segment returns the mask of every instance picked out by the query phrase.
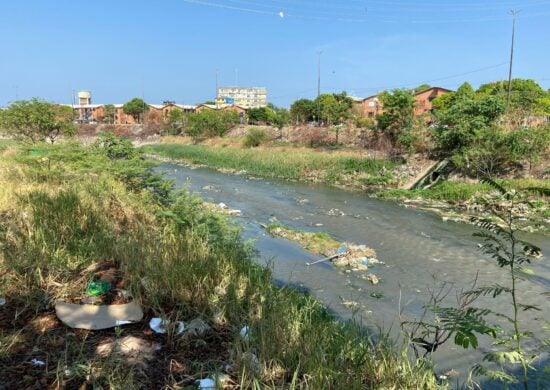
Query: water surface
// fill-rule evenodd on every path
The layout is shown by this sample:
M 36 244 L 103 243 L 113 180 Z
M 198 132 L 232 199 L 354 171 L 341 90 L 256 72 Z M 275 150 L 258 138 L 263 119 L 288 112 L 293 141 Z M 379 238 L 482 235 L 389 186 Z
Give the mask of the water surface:
M 334 313 L 344 319 L 354 318 L 369 327 L 382 327 L 398 337 L 400 318 L 411 318 L 421 312 L 423 303 L 427 301 L 429 290 L 445 282 L 453 283 L 456 289 L 469 288 L 477 276 L 479 286 L 499 283 L 508 286 L 510 277 L 490 259 L 480 253 L 478 247 L 479 240 L 471 236 L 476 230 L 470 225 L 443 221 L 437 215 L 411 207 L 407 208 L 390 201 L 369 198 L 360 192 L 345 191 L 324 186 L 275 180 L 263 180 L 235 175 L 229 175 L 205 168 L 193 168 L 166 163 L 157 168 L 180 187 L 186 187 L 206 200 L 217 203 L 224 202 L 229 208 L 241 210 L 241 216 L 236 219 L 243 227 L 244 238 L 253 240 L 261 255 L 261 262 L 269 263 L 277 280 L 302 287 L 320 299 Z M 305 264 L 320 258 L 302 249 L 299 245 L 283 239 L 270 237 L 260 225 L 276 221 L 303 230 L 328 232 L 339 241 L 348 241 L 373 247 L 384 264 L 369 269 L 383 281 L 375 287 L 354 272 L 346 273 L 326 263 L 309 267 Z M 544 311 L 523 316 L 523 326 L 541 336 L 543 320 L 550 321 L 550 303 L 542 294 L 550 290 L 550 239 L 541 235 L 531 234 L 525 238 L 541 247 L 546 256 L 542 259 L 533 261 L 534 278 L 519 283 L 520 300 L 540 305 Z M 483 341 L 478 350 L 464 350 L 450 343 L 434 354 L 438 372 L 454 369 L 464 378 L 469 367 L 480 360 L 483 352 L 491 347 L 489 341 Z M 480 303 L 493 309 L 510 314 L 508 301 L 504 298 L 496 300 L 488 299 Z M 360 307 L 354 311 L 342 304 L 343 300 L 359 302 Z M 371 296 L 378 292 L 384 296 L 378 299 Z M 452 293 L 449 303 L 457 302 Z

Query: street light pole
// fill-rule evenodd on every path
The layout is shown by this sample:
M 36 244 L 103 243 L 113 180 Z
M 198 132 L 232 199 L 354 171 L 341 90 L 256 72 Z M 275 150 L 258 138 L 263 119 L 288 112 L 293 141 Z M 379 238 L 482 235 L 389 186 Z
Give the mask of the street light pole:
M 215 89 L 216 87 L 215 96 L 215 104 L 217 109 L 218 107 L 218 69 L 216 69 L 215 76 Z
M 509 73 L 508 81 L 507 102 L 506 110 L 508 113 L 509 109 L 511 96 L 511 87 L 512 75 L 513 57 L 514 53 L 515 31 L 515 25 L 516 15 L 520 12 L 516 10 L 511 10 L 510 12 L 512 16 L 513 20 L 512 31 L 512 35 L 511 50 L 510 54 Z
M 320 73 L 321 67 L 321 57 L 322 51 L 317 51 L 318 61 L 318 69 L 317 92 L 317 120 L 318 126 L 320 123 L 320 103 L 319 99 L 320 95 L 321 77 Z

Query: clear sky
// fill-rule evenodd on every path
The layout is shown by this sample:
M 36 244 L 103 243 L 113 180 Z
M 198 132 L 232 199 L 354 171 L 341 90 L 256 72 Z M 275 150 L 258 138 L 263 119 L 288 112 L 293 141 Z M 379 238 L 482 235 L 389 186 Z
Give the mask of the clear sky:
M 514 77 L 533 78 L 545 88 L 550 88 L 550 0 L 454 0 L 166 0 L 162 1 L 116 0 L 77 1 L 73 0 L 3 0 L 0 5 L 0 107 L 16 99 L 39 97 L 52 101 L 70 103 L 72 90 L 91 90 L 94 103 L 123 103 L 136 96 L 153 103 L 169 100 L 191 104 L 213 99 L 217 69 L 220 85 L 263 86 L 268 87 L 268 100 L 285 107 L 300 97 L 315 97 L 317 89 L 317 52 L 321 51 L 321 92 L 346 91 L 352 95 L 365 97 L 387 88 L 416 86 L 424 82 L 453 89 L 466 80 L 475 85 L 507 77 L 512 21 L 509 11 L 518 8 Z

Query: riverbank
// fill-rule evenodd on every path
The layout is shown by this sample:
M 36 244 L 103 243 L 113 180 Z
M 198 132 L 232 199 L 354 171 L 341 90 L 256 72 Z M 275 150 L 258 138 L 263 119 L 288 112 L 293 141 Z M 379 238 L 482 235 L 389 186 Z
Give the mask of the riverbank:
M 391 340 L 377 334 L 376 343 L 361 327 L 335 320 L 318 301 L 293 289 L 276 287 L 272 282 L 270 272 L 256 263 L 252 253 L 228 218 L 185 192 L 175 193 L 169 184 L 150 170 L 152 165 L 121 140 L 112 140 L 87 149 L 78 144 L 41 145 L 31 148 L 7 146 L 1 151 L 0 168 L 0 295 L 6 301 L 0 308 L 0 364 L 3 368 L 3 384 L 9 387 L 118 387 L 122 388 L 188 386 L 203 378 L 223 378 L 225 388 L 437 388 L 433 374 L 424 364 L 412 362 Z M 99 296 L 100 303 L 114 305 L 130 301 L 138 305 L 144 313 L 141 321 L 103 330 L 71 329 L 56 316 L 56 302 L 78 303 L 86 298 L 92 281 L 103 282 L 126 298 L 121 301 L 111 295 Z M 166 334 L 156 334 L 147 323 L 155 317 L 178 321 L 195 330 L 178 337 L 176 328 L 169 328 Z M 127 336 L 149 348 L 148 353 L 139 355 L 120 346 Z M 99 346 L 115 345 L 108 354 L 97 353 Z
M 237 146 L 180 144 L 161 144 L 144 145 L 140 149 L 146 153 L 199 166 L 207 166 L 224 172 L 233 173 L 241 172 L 254 176 L 327 184 L 343 188 L 367 190 L 376 188 L 380 189 L 382 184 L 394 181 L 391 173 L 396 164 L 388 159 L 371 156 L 364 152 L 340 150 L 320 152 L 309 148 L 288 146 L 289 147 L 242 148 Z
M 317 150 L 303 147 L 287 146 L 276 146 L 253 148 L 242 148 L 236 143 L 226 143 L 219 142 L 202 145 L 179 143 L 161 143 L 145 145 L 140 148 L 146 153 L 167 161 L 177 161 L 196 166 L 205 166 L 227 173 L 325 184 L 346 189 L 366 191 L 369 195 L 397 201 L 408 207 L 417 207 L 436 212 L 444 219 L 467 223 L 471 216 L 486 215 L 485 201 L 494 194 L 494 190 L 488 185 L 478 182 L 454 180 L 443 181 L 428 189 L 422 190 L 406 190 L 398 188 L 417 174 L 427 163 L 423 161 L 401 164 L 382 157 L 373 156 L 364 151 L 352 150 Z M 532 208 L 522 210 L 520 217 L 528 219 L 527 230 L 550 234 L 550 203 L 546 196 L 533 196 Z M 550 181 L 539 179 L 508 179 L 502 181 L 503 185 L 519 190 L 534 187 L 550 189 Z

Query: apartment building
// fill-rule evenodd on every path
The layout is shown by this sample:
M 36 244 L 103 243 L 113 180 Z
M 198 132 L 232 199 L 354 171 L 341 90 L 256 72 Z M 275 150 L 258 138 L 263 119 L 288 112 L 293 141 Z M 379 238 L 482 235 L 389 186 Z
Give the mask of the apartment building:
M 230 86 L 228 87 L 220 87 L 217 89 L 216 104 L 219 105 L 226 104 L 239 106 L 246 109 L 263 107 L 267 106 L 267 89 L 264 87 L 246 87 Z

